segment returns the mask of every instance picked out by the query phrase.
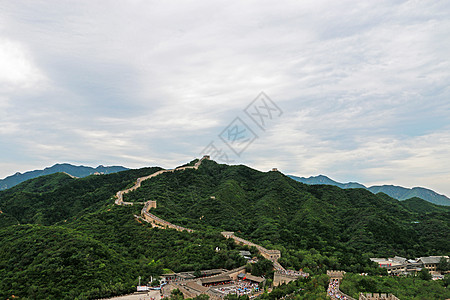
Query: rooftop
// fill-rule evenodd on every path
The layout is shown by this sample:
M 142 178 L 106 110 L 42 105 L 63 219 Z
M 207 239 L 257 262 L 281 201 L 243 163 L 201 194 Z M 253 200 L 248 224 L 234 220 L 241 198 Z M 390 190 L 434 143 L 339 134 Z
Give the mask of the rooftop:
M 205 293 L 207 292 L 209 288 L 203 286 L 198 284 L 195 282 L 187 282 L 185 286 L 191 289 L 200 293 Z
M 380 258 L 370 258 L 370 260 L 375 262 L 381 265 L 398 266 L 405 264 L 400 262 L 391 260 L 392 259 Z
M 227 281 L 231 281 L 232 280 L 230 276 L 228 275 L 219 275 L 212 277 L 204 278 L 200 280 L 202 284 L 209 284 L 214 283 Z
M 428 257 L 421 257 L 417 260 L 425 264 L 438 264 L 440 261 L 441 257 L 439 256 L 432 256 Z
M 248 280 L 259 283 L 263 282 L 265 279 L 261 277 L 252 275 L 250 274 L 246 274 L 245 279 Z
M 397 262 L 403 264 L 407 262 L 407 259 L 399 256 L 396 256 L 392 258 L 389 258 L 389 260 Z

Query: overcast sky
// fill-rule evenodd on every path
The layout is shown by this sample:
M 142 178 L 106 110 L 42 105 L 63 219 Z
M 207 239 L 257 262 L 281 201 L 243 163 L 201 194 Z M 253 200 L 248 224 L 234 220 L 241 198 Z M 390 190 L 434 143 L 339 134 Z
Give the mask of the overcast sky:
M 183 1 L 78 1 L 0 1 L 0 179 L 16 172 L 46 167 L 61 162 L 88 165 L 122 165 L 132 168 L 156 165 L 169 168 L 185 163 L 212 149 L 210 143 L 236 164 L 245 164 L 263 171 L 276 167 L 284 173 L 305 176 L 324 174 L 338 181 L 357 181 L 364 184 L 395 184 L 407 187 L 424 186 L 450 196 L 450 3 L 446 1 Z M 229 128 L 246 136 L 233 142 L 241 143 L 235 154 L 230 147 Z M 263 107 L 260 97 L 252 102 L 262 91 L 270 98 Z M 255 123 L 265 117 L 263 129 Z M 249 112 L 259 107 L 260 116 Z

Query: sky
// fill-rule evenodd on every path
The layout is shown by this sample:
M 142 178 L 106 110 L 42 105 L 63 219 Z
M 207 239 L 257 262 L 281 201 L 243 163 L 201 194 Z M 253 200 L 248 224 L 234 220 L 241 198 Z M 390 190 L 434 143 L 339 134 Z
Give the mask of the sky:
M 321 173 L 341 182 L 356 181 L 366 185 L 389 184 L 427 187 L 450 197 L 450 2 L 446 1 L 172 1 L 0 1 L 0 177 L 66 162 L 78 165 L 121 165 L 131 168 L 148 166 L 175 167 L 207 153 L 220 163 L 244 164 L 264 172 L 275 167 L 284 173 L 307 177 Z

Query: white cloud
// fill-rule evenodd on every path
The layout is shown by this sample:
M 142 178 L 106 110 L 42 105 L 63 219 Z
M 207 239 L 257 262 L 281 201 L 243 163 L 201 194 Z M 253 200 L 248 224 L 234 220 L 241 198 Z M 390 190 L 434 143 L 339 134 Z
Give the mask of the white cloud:
M 163 3 L 138 1 L 112 4 L 84 1 L 69 4 L 56 1 L 10 2 L 2 4 L 0 15 L 0 133 L 0 175 L 8 176 L 10 161 L 16 161 L 18 166 L 28 162 L 29 166 L 65 161 L 84 163 L 121 164 L 134 167 L 152 164 L 165 165 L 180 164 L 196 155 L 263 90 L 284 110 L 285 114 L 265 133 L 237 160 L 265 170 L 274 166 L 302 176 L 323 173 L 344 180 L 359 180 L 369 184 L 386 180 L 405 185 L 428 185 L 450 194 L 440 178 L 448 178 L 449 153 L 445 146 L 450 122 L 450 57 L 450 29 L 449 6 L 446 2 L 388 1 L 366 2 L 321 0 L 317 1 L 288 1 L 282 5 L 272 1 L 233 3 L 228 1 Z
M 0 92 L 10 91 L 12 89 L 19 89 L 36 88 L 43 80 L 43 76 L 38 69 L 33 63 L 30 57 L 24 48 L 20 43 L 13 41 L 9 39 L 0 37 Z

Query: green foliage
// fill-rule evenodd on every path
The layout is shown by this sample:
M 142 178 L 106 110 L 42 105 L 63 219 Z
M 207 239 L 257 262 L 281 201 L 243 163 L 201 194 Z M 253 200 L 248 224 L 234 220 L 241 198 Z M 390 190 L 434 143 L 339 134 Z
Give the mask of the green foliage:
M 148 168 L 98 176 L 75 179 L 59 174 L 37 178 L 0 193 L 0 255 L 0 299 L 13 295 L 33 299 L 89 299 L 126 293 L 134 290 L 139 276 L 146 280 L 172 270 L 176 272 L 216 268 L 231 269 L 246 263 L 237 250 L 246 249 L 255 255 L 257 249 L 239 246 L 221 236 L 220 231 L 228 230 L 271 249 L 279 249 L 282 253 L 281 264 L 295 269 L 302 269 L 314 276 L 276 289 L 273 294 L 265 294 L 261 297 L 275 299 L 287 294 L 299 299 L 325 299 L 327 278 L 324 274 L 327 269 L 344 269 L 348 271 L 381 274 L 386 271 L 370 261 L 368 257 L 400 255 L 410 257 L 446 254 L 449 248 L 450 211 L 435 209 L 424 212 L 414 210 L 383 194 L 376 195 L 364 190 L 344 190 L 334 187 L 302 185 L 276 172 L 262 173 L 243 166 L 228 166 L 206 160 L 198 170 L 188 170 L 164 174 L 143 182 L 141 188 L 124 196 L 126 201 L 141 202 L 156 199 L 158 207 L 153 213 L 171 222 L 197 230 L 193 233 L 156 229 L 132 216 L 140 212 L 141 206 L 121 207 L 115 206 L 113 197 L 117 191 L 133 185 L 136 178 L 153 173 L 160 168 Z M 271 261 L 261 260 L 250 267 L 252 274 L 271 276 Z M 378 283 L 368 279 L 360 285 L 366 289 L 378 287 Z
M 83 178 L 77 179 L 73 179 L 66 175 L 61 173 L 44 176 L 33 179 L 20 184 L 10 189 L 0 192 L 0 207 L 2 210 L 22 224 L 29 223 L 47 225 L 51 225 L 85 213 L 88 211 L 94 211 L 105 204 L 115 202 L 112 198 L 118 190 L 122 189 L 136 180 L 137 177 L 142 176 L 156 172 L 160 168 L 142 168 L 144 169 L 126 171 L 107 175 L 93 175 Z
M 209 298 L 209 295 L 205 294 L 201 294 L 193 298 L 189 298 L 187 299 L 202 300 L 209 300 L 210 296 Z
M 247 295 L 238 296 L 237 294 L 228 294 L 223 298 L 226 300 L 249 300 L 249 296 Z
M 267 277 L 268 275 L 273 273 L 273 265 L 272 261 L 266 259 L 262 259 L 252 265 L 251 266 L 251 274 L 256 276 L 260 276 L 264 275 Z M 274 276 L 269 276 L 272 277 Z
M 344 278 L 340 286 L 341 291 L 357 299 L 360 292 L 366 293 L 391 293 L 401 299 L 421 300 L 424 299 L 446 299 L 450 297 L 450 291 L 444 287 L 444 281 L 440 280 L 435 281 L 423 280 L 420 275 L 417 277 L 397 277 L 385 276 L 381 277 L 377 276 L 359 276 L 361 275 L 347 273 Z
M 132 215 L 138 213 L 141 207 L 121 207 L 114 205 L 112 197 L 117 191 L 133 183 L 136 177 L 155 172 L 157 168 L 127 171 L 103 176 L 92 176 L 81 179 L 71 179 L 63 183 L 59 179 L 66 177 L 59 174 L 37 178 L 0 193 L 0 201 L 2 212 L 0 216 L 1 234 L 1 273 L 2 283 L 0 299 L 13 295 L 32 298 L 72 299 L 76 296 L 80 299 L 102 297 L 135 291 L 138 275 L 148 281 L 151 276 L 159 275 L 169 268 L 176 271 L 216 268 L 234 268 L 246 262 L 239 254 L 236 245 L 223 237 L 216 231 L 196 232 L 192 234 L 170 230 L 153 229 L 145 222 L 138 223 Z M 17 218 L 24 223 L 50 224 L 46 226 L 30 226 L 34 230 L 24 232 L 23 226 L 10 226 L 18 224 Z M 91 259 L 96 256 L 89 249 L 102 249 L 104 255 L 92 265 Z M 34 283 L 29 289 L 24 287 L 25 281 Z M 58 267 L 66 271 L 62 279 Z M 49 187 L 46 191 L 39 190 L 40 185 Z M 217 246 L 221 249 L 217 254 L 215 250 Z M 42 256 L 42 260 L 31 259 Z M 45 250 L 41 245 L 49 245 Z M 46 234 L 55 231 L 54 235 Z
M 445 274 L 443 281 L 443 284 L 445 288 L 449 288 L 448 287 L 450 284 L 450 273 L 446 273 L 448 274 Z
M 216 232 L 190 233 L 171 230 L 152 229 L 147 223 L 139 223 L 133 218 L 132 207 L 120 207 L 111 204 L 96 212 L 87 214 L 70 222 L 64 223 L 60 226 L 46 226 L 28 225 L 23 228 L 31 227 L 34 231 L 23 231 L 22 226 L 10 226 L 0 231 L 2 266 L 18 265 L 16 269 L 0 268 L 8 280 L 2 282 L 8 289 L 0 287 L 6 294 L 0 294 L 0 298 L 13 295 L 33 298 L 29 292 L 16 282 L 21 282 L 19 277 L 27 281 L 33 279 L 36 296 L 45 294 L 54 299 L 73 299 L 72 295 L 82 295 L 86 298 L 103 297 L 133 291 L 137 283 L 136 278 L 141 275 L 144 280 L 149 280 L 151 276 L 163 274 L 165 267 L 178 272 L 199 269 L 226 268 L 235 268 L 245 263 L 235 246 Z M 90 262 L 93 257 L 92 253 L 83 254 L 90 249 L 96 250 L 101 249 L 105 253 L 103 259 L 95 259 L 96 263 L 92 265 Z M 59 267 L 69 271 L 70 280 L 60 281 L 59 273 L 52 273 Z M 49 253 L 42 257 L 39 269 L 33 265 L 38 261 L 32 258 L 43 253 Z M 56 258 L 62 250 L 62 255 L 73 255 L 77 258 L 66 260 Z M 54 238 L 46 232 L 64 232 Z M 44 288 L 46 286 L 60 287 L 60 291 Z M 55 257 L 55 265 L 45 263 Z M 80 282 L 76 281 L 77 275 L 84 280 Z M 217 246 L 221 249 L 218 253 L 214 250 Z M 9 249 L 18 249 L 12 253 Z M 85 264 L 86 268 L 79 268 Z M 18 268 L 24 272 L 17 272 Z M 116 279 L 111 281 L 110 276 Z
M 74 180 L 72 177 L 64 173 L 56 173 L 51 175 L 41 176 L 34 179 L 25 181 L 17 186 L 11 188 L 7 191 L 3 192 L 5 194 L 13 193 L 19 191 L 31 193 L 40 193 L 49 192 L 54 190 L 58 187 L 65 184 L 69 183 Z
M 0 216 L 0 228 L 9 226 L 14 225 L 18 225 L 19 223 L 15 218 L 6 213 L 1 213 Z
M 132 213 L 132 207 L 122 207 L 109 205 L 95 213 L 89 213 L 71 222 L 63 223 L 63 226 L 43 226 L 33 225 L 11 226 L 0 230 L 0 239 L 2 243 L 0 247 L 0 274 L 3 279 L 0 285 L 0 299 L 12 295 L 34 298 L 35 294 L 40 296 L 36 298 L 73 299 L 73 295 L 81 295 L 85 298 L 103 297 L 133 291 L 137 283 L 136 278 L 141 275 L 144 280 L 149 280 L 151 276 L 163 274 L 165 267 L 178 272 L 198 269 L 225 268 L 234 268 L 244 264 L 245 260 L 240 255 L 235 245 L 224 238 L 217 232 L 190 233 L 171 230 L 152 229 L 148 224 L 136 222 Z M 31 280 L 35 283 L 33 293 L 22 287 Z M 221 249 L 218 253 L 214 250 L 217 246 Z M 45 288 L 52 285 L 53 289 Z
M 196 277 L 201 277 L 201 271 L 198 269 L 194 271 L 193 275 Z
M 441 257 L 439 262 L 438 269 L 438 270 L 446 272 L 444 271 L 446 271 L 450 270 L 450 264 L 449 260 L 444 257 Z
M 328 299 L 326 291 L 329 281 L 329 277 L 323 274 L 322 275 L 318 275 L 307 278 L 301 278 L 288 284 L 283 284 L 277 287 L 275 287 L 271 293 L 264 293 L 259 299 L 265 300 L 286 299 Z
M 160 280 L 156 279 L 155 279 L 149 284 L 153 287 L 161 286 L 160 285 Z
M 420 214 L 424 213 L 439 212 L 446 212 L 450 211 L 450 206 L 437 205 L 416 197 L 407 200 L 401 201 L 401 205 L 409 209 L 410 210 Z
M 431 280 L 432 278 L 432 276 L 428 270 L 429 269 L 423 268 L 422 269 L 419 273 L 418 275 L 420 279 L 425 280 Z
M 50 227 L 33 225 L 21 225 L 19 226 L 11 226 L 0 230 L 0 279 L 0 298 L 5 299 L 13 295 L 34 299 L 72 299 L 76 296 L 82 299 L 108 296 L 121 292 L 130 292 L 132 284 L 129 273 L 134 267 L 115 252 L 99 242 L 86 235 L 71 229 L 55 226 Z
M 195 229 L 214 228 L 233 231 L 245 238 L 259 243 L 268 248 L 279 248 L 285 258 L 281 262 L 284 266 L 307 267 L 312 270 L 324 271 L 326 267 L 339 267 L 350 271 L 361 272 L 369 268 L 375 269 L 366 256 L 362 258 L 362 253 L 369 253 L 373 256 L 389 256 L 398 255 L 410 257 L 445 254 L 450 247 L 450 211 L 440 210 L 429 213 L 420 213 L 410 210 L 398 201 L 384 194 L 375 195 L 364 189 L 351 189 L 345 190 L 331 186 L 310 186 L 299 183 L 277 172 L 262 173 L 244 166 L 233 166 L 219 165 L 212 161 L 204 161 L 199 170 L 188 170 L 180 172 L 166 173 L 143 183 L 140 189 L 125 196 L 127 201 L 138 201 L 143 198 L 157 200 L 158 208 L 153 210 L 155 214 L 175 223 Z M 307 263 L 303 263 L 304 253 L 284 255 L 288 252 L 313 248 L 326 257 L 333 257 L 328 261 L 321 260 L 317 257 L 308 257 Z M 272 245 L 276 241 L 278 246 Z
M 171 294 L 169 299 L 172 300 L 183 300 L 184 298 L 184 296 L 182 292 L 178 289 L 175 289 L 171 291 Z

